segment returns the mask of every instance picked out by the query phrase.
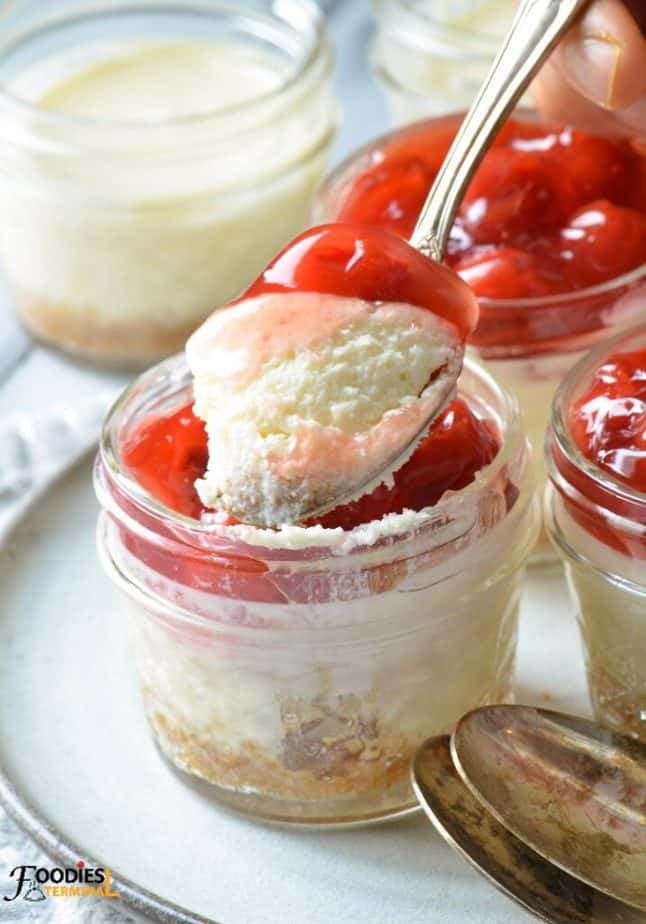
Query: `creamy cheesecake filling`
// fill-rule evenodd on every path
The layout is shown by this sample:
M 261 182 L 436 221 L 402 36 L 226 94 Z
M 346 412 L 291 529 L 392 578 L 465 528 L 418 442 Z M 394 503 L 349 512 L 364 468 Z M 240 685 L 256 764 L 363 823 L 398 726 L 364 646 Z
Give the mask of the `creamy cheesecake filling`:
M 204 506 L 227 510 L 243 521 L 271 527 L 297 522 L 318 504 L 358 488 L 361 495 L 386 480 L 401 463 L 402 434 L 422 434 L 431 409 L 441 407 L 450 396 L 461 367 L 463 348 L 453 328 L 428 310 L 402 303 L 373 303 L 358 299 L 312 293 L 261 295 L 215 313 L 187 342 L 187 357 L 194 376 L 195 413 L 205 421 L 209 438 L 209 466 L 204 478 L 195 484 Z
M 42 108 L 85 118 L 137 123 L 152 123 L 213 112 L 258 98 L 281 85 L 288 73 L 278 57 L 251 49 L 220 42 L 193 39 L 168 41 L 141 40 L 98 44 L 92 49 L 51 61 L 44 67 L 34 69 L 17 80 L 12 89 Z

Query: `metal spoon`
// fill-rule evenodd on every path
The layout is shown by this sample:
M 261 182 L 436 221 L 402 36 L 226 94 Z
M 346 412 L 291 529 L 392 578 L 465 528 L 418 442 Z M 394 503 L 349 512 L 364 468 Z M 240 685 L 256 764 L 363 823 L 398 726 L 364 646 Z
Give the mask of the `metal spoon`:
M 590 0 L 521 0 L 509 31 L 470 109 L 464 119 L 430 190 L 410 240 L 412 246 L 435 261 L 442 262 L 450 230 L 460 203 L 472 177 L 499 130 L 539 69 L 571 23 Z M 413 448 L 454 394 L 455 382 L 453 378 L 436 391 L 436 400 L 428 401 L 424 411 L 422 424 L 401 433 L 401 439 L 395 452 L 359 483 L 339 485 L 339 489 L 327 498 L 299 511 L 296 519 L 305 520 L 319 516 L 365 493 L 402 465 L 411 454 Z
M 646 745 L 586 720 L 536 708 L 501 705 L 479 709 L 462 718 L 451 739 L 451 751 L 456 770 L 472 793 L 497 820 L 533 850 L 574 877 L 615 898 L 646 912 Z
M 430 190 L 410 239 L 411 245 L 437 261 L 441 261 L 455 215 L 468 185 L 485 154 L 503 124 L 537 72 L 566 30 L 587 4 L 589 0 L 522 0 L 506 37 L 474 101 L 465 117 Z
M 541 857 L 501 825 L 474 796 L 458 774 L 452 761 L 449 736 L 442 736 L 428 740 L 417 753 L 412 768 L 413 786 L 417 797 L 434 826 L 447 842 L 496 887 L 527 910 L 543 920 L 557 924 L 643 924 L 643 914 L 607 896 L 564 872 Z

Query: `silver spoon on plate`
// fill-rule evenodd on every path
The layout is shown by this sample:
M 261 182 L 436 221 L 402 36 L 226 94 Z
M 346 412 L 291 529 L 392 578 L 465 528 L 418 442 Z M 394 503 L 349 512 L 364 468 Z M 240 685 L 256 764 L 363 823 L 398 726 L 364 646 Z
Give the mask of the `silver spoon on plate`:
M 587 720 L 530 707 L 500 705 L 481 708 L 462 718 L 452 737 L 431 739 L 418 751 L 412 768 L 413 786 L 424 809 L 442 836 L 497 887 L 542 919 L 560 924 L 575 922 L 636 924 L 646 920 L 646 745 Z

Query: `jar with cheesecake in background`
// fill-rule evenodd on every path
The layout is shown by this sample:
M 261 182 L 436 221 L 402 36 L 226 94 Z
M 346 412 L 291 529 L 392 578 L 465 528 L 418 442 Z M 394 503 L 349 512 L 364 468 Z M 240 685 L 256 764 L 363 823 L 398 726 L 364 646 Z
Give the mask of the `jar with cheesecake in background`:
M 542 122 L 533 111 L 520 109 L 503 128 L 469 187 L 449 240 L 446 259 L 479 296 L 480 320 L 470 340 L 470 353 L 485 363 L 503 386 L 519 398 L 529 439 L 533 446 L 536 475 L 541 491 L 546 479 L 542 447 L 555 390 L 572 366 L 594 345 L 646 316 L 646 156 L 632 142 L 598 137 Z M 420 121 L 384 135 L 355 152 L 330 174 L 321 189 L 314 210 L 314 221 L 347 220 L 379 225 L 409 237 L 427 192 L 463 117 L 454 114 Z M 543 534 L 532 561 L 554 562 L 554 551 Z
M 590 697 L 598 720 L 646 741 L 646 325 L 640 325 L 600 345 L 572 369 L 556 393 L 545 450 L 550 481 L 546 494 L 546 525 L 557 552 L 563 559 L 583 641 Z
M 280 246 L 306 225 L 312 198 L 324 168 L 338 117 L 332 90 L 332 57 L 322 17 L 314 3 L 292 0 L 277 5 L 265 0 L 246 0 L 241 4 L 177 2 L 170 6 L 139 1 L 99 5 L 79 0 L 60 4 L 28 4 L 0 42 L 0 259 L 20 317 L 33 336 L 75 354 L 110 365 L 140 365 L 181 349 L 188 335 L 213 309 L 240 294 Z
M 429 116 L 452 112 L 469 106 L 479 89 L 513 17 L 514 7 L 512 0 L 393 0 L 372 0 L 376 23 L 372 54 L 373 70 L 384 92 L 391 116 L 395 124 L 404 124 Z

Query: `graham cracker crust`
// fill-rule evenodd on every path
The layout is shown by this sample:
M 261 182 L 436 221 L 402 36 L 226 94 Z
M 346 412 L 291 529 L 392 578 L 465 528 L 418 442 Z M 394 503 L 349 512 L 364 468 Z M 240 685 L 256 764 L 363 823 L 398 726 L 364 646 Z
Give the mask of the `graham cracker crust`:
M 148 719 L 163 752 L 181 769 L 218 786 L 238 792 L 253 792 L 277 798 L 309 802 L 332 799 L 345 795 L 378 795 L 397 783 L 407 783 L 409 766 L 413 749 L 400 735 L 385 735 L 364 744 L 355 739 L 336 749 L 333 763 L 312 761 L 309 766 L 288 767 L 283 759 L 251 742 L 244 742 L 235 751 L 220 747 L 171 721 L 157 709 L 148 710 Z
M 198 324 L 200 319 L 174 326 L 164 326 L 150 322 L 133 321 L 125 323 L 103 322 L 89 312 L 85 318 L 79 316 L 79 310 L 37 295 L 33 295 L 22 288 L 12 285 L 12 294 L 18 315 L 26 328 L 35 338 L 72 354 L 96 361 L 107 366 L 133 368 L 141 367 L 182 350 L 188 338 Z

